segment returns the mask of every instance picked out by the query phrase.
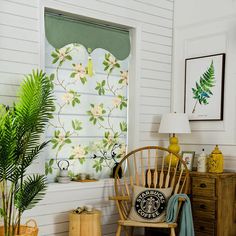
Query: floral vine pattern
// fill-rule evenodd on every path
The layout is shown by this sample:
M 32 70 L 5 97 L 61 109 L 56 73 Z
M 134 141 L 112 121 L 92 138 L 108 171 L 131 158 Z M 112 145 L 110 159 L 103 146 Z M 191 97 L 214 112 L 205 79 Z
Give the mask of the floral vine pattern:
M 105 53 L 102 66 L 104 70 L 103 77 L 96 76 L 96 71 L 93 71 L 93 64 L 90 49 L 86 59 L 87 63 L 82 62 L 72 57 L 76 53 L 80 53 L 80 48 L 84 46 L 77 44 L 71 44 L 59 49 L 57 49 L 51 53 L 52 59 L 52 63 L 56 66 L 54 74 L 51 78 L 54 85 L 55 90 L 60 90 L 61 97 L 56 100 L 56 108 L 53 120 L 50 125 L 54 132 L 51 141 L 52 147 L 55 151 L 55 157 L 51 158 L 46 164 L 46 174 L 51 174 L 55 163 L 61 158 L 73 160 L 78 160 L 78 162 L 73 162 L 82 165 L 88 158 L 93 160 L 93 168 L 98 172 L 102 171 L 103 167 L 107 167 L 112 168 L 119 158 L 123 157 L 126 152 L 126 145 L 127 123 L 126 118 L 120 121 L 118 125 L 113 120 L 114 114 L 120 111 L 124 111 L 127 107 L 127 97 L 126 93 L 128 84 L 128 69 L 121 69 L 121 64 L 114 56 L 109 53 Z M 84 93 L 78 91 L 87 85 L 90 80 L 96 80 L 96 85 L 92 90 L 99 96 L 107 96 L 111 97 L 111 103 L 95 102 L 89 104 L 89 108 L 86 112 L 87 121 L 96 129 L 102 130 L 103 134 L 101 140 L 92 141 L 85 145 L 79 142 L 80 134 L 84 127 L 83 122 L 77 119 L 71 119 L 70 127 L 68 127 L 68 120 L 65 122 L 62 117 L 66 109 L 74 109 L 78 112 L 84 104 L 80 104 Z M 65 64 L 70 66 L 71 73 L 68 77 L 61 76 L 60 72 Z M 60 154 L 65 147 L 69 147 L 70 153 L 65 157 L 61 157 Z M 119 80 L 113 80 L 112 75 L 114 71 L 119 72 Z M 79 140 L 75 143 L 73 140 L 74 136 Z M 77 63 L 71 63 L 75 61 Z

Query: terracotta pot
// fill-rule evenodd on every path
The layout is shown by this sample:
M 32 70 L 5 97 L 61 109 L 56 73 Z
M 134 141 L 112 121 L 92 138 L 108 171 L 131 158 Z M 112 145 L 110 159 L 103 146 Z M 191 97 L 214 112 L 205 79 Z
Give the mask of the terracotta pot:
M 15 234 L 15 236 L 38 236 L 38 229 L 36 221 L 31 219 L 32 220 L 28 220 L 25 225 L 20 225 L 20 234 Z M 0 226 L 0 236 L 4 236 L 4 226 Z

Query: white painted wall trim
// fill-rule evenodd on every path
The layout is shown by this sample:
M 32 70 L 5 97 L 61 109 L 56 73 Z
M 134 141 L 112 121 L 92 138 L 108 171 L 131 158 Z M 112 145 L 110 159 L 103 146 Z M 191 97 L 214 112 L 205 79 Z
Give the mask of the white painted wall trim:
M 139 127 L 140 119 L 139 121 L 140 105 L 140 79 L 141 75 L 140 70 L 140 65 L 141 37 L 141 27 L 138 23 L 135 27 L 130 30 L 131 36 L 131 49 L 131 57 L 130 78 L 133 78 L 133 81 L 129 82 L 129 87 L 128 85 L 129 93 L 129 98 L 128 103 L 129 101 L 128 110 L 128 140 L 129 148 L 128 152 L 138 147 L 139 143 L 140 125 Z

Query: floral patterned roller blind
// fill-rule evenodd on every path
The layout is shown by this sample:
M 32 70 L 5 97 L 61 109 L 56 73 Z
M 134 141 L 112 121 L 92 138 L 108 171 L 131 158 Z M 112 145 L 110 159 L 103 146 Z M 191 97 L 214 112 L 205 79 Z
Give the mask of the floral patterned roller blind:
M 54 115 L 47 132 L 47 138 L 51 138 L 51 144 L 47 151 L 46 170 L 46 174 L 54 178 L 57 174 L 58 169 L 57 164 L 59 160 L 69 160 L 70 164 L 69 171 L 70 175 L 74 176 L 80 173 L 88 173 L 96 178 L 109 177 L 112 168 L 119 159 L 125 155 L 127 144 L 127 116 L 128 94 L 128 85 L 129 57 L 122 61 L 117 60 L 111 53 L 103 49 L 99 48 L 92 51 L 78 43 L 71 43 L 59 49 L 53 48 L 45 39 L 46 51 L 45 49 L 46 72 L 51 75 L 51 79 L 54 85 L 55 103 L 55 110 Z

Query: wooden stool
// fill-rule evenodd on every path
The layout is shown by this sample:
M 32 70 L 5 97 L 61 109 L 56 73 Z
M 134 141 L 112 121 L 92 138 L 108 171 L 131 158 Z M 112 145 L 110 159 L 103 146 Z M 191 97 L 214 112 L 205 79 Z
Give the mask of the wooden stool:
M 101 236 L 101 211 L 97 210 L 94 210 L 90 212 L 85 211 L 80 214 L 78 214 L 71 212 L 69 216 L 69 236 Z

